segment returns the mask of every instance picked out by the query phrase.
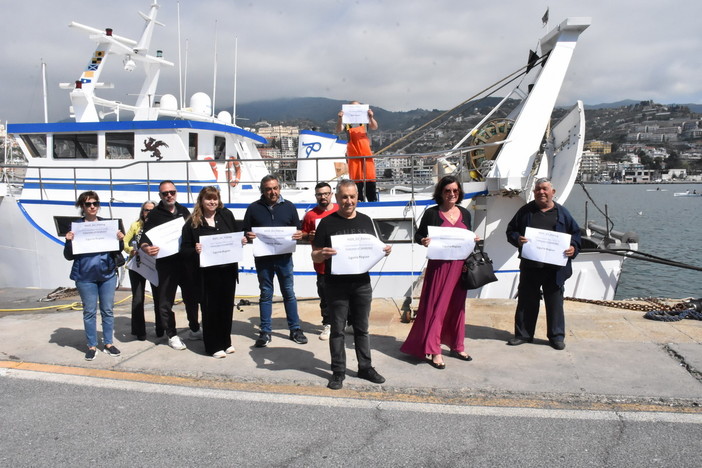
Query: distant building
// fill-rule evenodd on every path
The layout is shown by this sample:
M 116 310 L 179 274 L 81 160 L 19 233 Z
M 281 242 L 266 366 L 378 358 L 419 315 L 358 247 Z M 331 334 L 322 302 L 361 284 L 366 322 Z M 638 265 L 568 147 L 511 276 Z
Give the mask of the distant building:
M 593 174 L 598 172 L 601 163 L 601 159 L 600 155 L 590 150 L 585 150 L 587 151 L 583 151 L 580 166 L 580 174 Z
M 655 170 L 636 168 L 634 169 L 626 169 L 623 174 L 623 181 L 627 183 L 645 183 L 652 182 L 655 178 Z
M 262 126 L 258 127 L 257 132 L 260 135 L 269 140 L 272 139 L 280 139 L 284 137 L 299 138 L 299 127 L 294 126 L 272 125 L 268 124 L 265 122 L 262 124 L 266 124 L 269 126 Z
M 600 155 L 604 154 L 608 154 L 612 152 L 612 144 L 608 142 L 597 140 L 593 140 L 585 142 L 584 147 L 587 150 Z

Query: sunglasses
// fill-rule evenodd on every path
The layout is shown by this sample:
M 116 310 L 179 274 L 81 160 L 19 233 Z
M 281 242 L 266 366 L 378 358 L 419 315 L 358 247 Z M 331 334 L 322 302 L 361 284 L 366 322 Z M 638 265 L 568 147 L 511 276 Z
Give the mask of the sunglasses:
M 144 212 L 148 212 L 152 211 L 152 209 L 148 209 L 144 208 L 143 210 Z
M 160 195 L 164 197 L 169 196 L 175 196 L 177 192 L 176 190 L 171 190 L 169 191 L 164 191 L 160 192 Z
M 85 202 L 83 203 L 84 207 L 98 207 L 100 206 L 100 202 L 99 201 L 96 201 L 92 202 Z
M 443 192 L 444 193 L 450 194 L 448 193 L 456 194 L 460 193 L 458 189 L 447 189 L 443 190 Z

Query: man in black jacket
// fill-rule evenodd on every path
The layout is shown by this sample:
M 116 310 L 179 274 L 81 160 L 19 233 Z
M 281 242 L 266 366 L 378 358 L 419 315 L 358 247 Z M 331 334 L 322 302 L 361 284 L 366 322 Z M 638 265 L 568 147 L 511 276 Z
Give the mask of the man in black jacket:
M 508 242 L 519 249 L 521 261 L 517 308 L 515 314 L 515 336 L 507 342 L 510 346 L 532 343 L 538 316 L 542 290 L 546 310 L 547 328 L 547 335 L 550 345 L 557 350 L 564 350 L 565 324 L 563 303 L 564 297 L 564 283 L 572 274 L 571 262 L 581 250 L 581 241 L 580 228 L 566 208 L 554 201 L 555 190 L 548 178 L 540 178 L 535 181 L 534 200 L 520 208 L 509 223 L 506 232 Z M 565 265 L 561 266 L 529 260 L 521 256 L 523 245 L 530 241 L 524 236 L 527 227 L 563 233 L 571 235 L 570 245 L 563 253 L 568 259 Z
M 190 329 L 190 339 L 201 339 L 202 335 L 198 319 L 198 309 L 196 285 L 186 263 L 179 252 L 172 255 L 156 259 L 156 266 L 159 282 L 158 288 L 159 306 L 158 316 L 161 323 L 160 329 L 164 330 L 168 338 L 169 346 L 176 350 L 183 350 L 187 347 L 177 335 L 175 316 L 173 309 L 177 287 L 180 285 Z M 148 236 L 149 230 L 166 223 L 180 218 L 187 219 L 190 215 L 189 210 L 176 202 L 177 190 L 173 181 L 166 180 L 160 183 L 159 188 L 160 203 L 151 211 L 144 225 L 144 234 L 141 238 L 141 249 L 148 255 L 155 256 L 159 253 L 160 247 L 153 245 Z

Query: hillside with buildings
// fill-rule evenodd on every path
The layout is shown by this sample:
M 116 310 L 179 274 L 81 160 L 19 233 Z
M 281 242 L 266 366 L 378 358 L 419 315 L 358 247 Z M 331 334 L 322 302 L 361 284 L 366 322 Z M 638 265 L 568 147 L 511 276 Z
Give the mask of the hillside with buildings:
M 650 182 L 658 181 L 699 180 L 702 173 L 702 115 L 693 112 L 686 106 L 656 104 L 649 100 L 617 107 L 596 107 L 586 109 L 586 142 L 581 169 L 581 178 L 585 181 Z M 450 112 L 420 110 L 402 113 L 397 113 L 375 108 L 376 118 L 380 123 L 380 130 L 371 133 L 375 152 L 387 148 L 389 153 L 415 153 L 436 151 L 452 147 L 490 110 L 495 103 L 486 101 L 468 103 Z M 279 122 L 260 121 L 250 128 L 265 137 L 272 143 L 262 151 L 269 158 L 296 158 L 297 136 L 301 128 L 312 128 L 332 134 L 336 114 L 331 111 L 338 110 L 343 101 L 326 100 L 324 113 L 333 117 L 325 120 L 311 120 L 312 113 L 307 111 L 303 126 L 299 125 L 299 119 Z M 567 109 L 556 109 L 553 117 L 554 123 L 566 113 Z M 434 122 L 415 133 L 420 127 L 436 118 Z M 501 119 L 506 115 L 496 115 L 492 118 Z M 507 106 L 505 112 L 510 110 L 512 106 Z

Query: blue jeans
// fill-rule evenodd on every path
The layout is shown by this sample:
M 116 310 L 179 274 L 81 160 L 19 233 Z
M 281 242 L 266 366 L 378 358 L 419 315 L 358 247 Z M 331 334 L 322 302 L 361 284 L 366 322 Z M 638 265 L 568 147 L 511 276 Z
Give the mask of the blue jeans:
M 289 331 L 300 328 L 297 304 L 294 288 L 293 263 L 291 254 L 257 257 L 255 261 L 260 290 L 259 308 L 260 312 L 260 328 L 262 332 L 271 333 L 272 313 L 272 302 L 274 290 L 273 279 L 277 274 L 279 285 L 283 296 Z
M 88 347 L 92 348 L 97 346 L 97 330 L 96 319 L 98 300 L 102 319 L 103 339 L 105 345 L 112 344 L 113 340 L 114 322 L 113 310 L 115 293 L 117 281 L 116 273 L 112 278 L 104 281 L 90 282 L 76 281 L 76 288 L 78 289 L 83 305 L 83 319 Z

